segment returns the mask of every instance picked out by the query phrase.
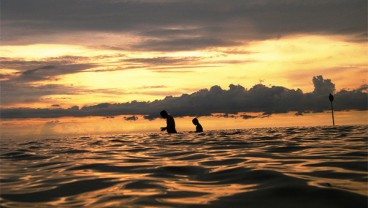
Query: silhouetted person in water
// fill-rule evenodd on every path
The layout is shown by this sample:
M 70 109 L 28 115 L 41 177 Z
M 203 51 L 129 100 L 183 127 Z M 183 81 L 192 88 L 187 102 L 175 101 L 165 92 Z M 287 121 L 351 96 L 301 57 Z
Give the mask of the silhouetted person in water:
M 164 110 L 160 112 L 160 114 L 162 118 L 166 118 L 166 120 L 167 126 L 165 127 L 161 127 L 161 131 L 165 131 L 166 130 L 169 134 L 172 133 L 177 133 L 176 129 L 175 128 L 175 123 L 174 118 L 170 115 Z
M 196 132 L 203 132 L 203 129 L 197 118 L 194 118 L 192 121 L 192 122 L 196 127 Z

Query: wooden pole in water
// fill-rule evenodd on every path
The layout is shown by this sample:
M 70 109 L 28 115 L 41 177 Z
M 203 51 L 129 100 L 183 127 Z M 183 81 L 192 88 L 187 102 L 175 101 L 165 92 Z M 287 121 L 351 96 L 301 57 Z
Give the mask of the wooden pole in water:
M 333 104 L 332 103 L 334 99 L 334 97 L 330 92 L 329 97 L 329 98 L 331 105 L 331 109 L 332 115 L 333 127 L 335 124 L 334 119 L 334 115 Z

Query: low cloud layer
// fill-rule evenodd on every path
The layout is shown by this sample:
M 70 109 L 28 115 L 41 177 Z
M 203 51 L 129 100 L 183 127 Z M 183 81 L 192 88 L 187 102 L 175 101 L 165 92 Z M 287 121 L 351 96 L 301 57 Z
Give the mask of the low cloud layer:
M 256 85 L 249 89 L 236 85 L 231 84 L 228 89 L 223 89 L 218 86 L 213 86 L 209 89 L 203 89 L 191 94 L 184 94 L 179 97 L 168 96 L 161 100 L 156 100 L 152 102 L 142 102 L 134 101 L 126 103 L 113 104 L 109 103 L 102 103 L 97 105 L 87 106 L 80 108 L 76 106 L 67 109 L 59 108 L 45 108 L 41 109 L 25 108 L 5 108 L 1 109 L 1 118 L 5 119 L 18 118 L 55 118 L 67 116 L 81 117 L 90 116 L 104 116 L 131 115 L 142 115 L 146 119 L 154 119 L 159 117 L 159 112 L 164 109 L 176 117 L 191 116 L 207 116 L 216 113 L 221 113 L 227 115 L 242 112 L 262 112 L 266 115 L 294 111 L 300 114 L 307 112 L 320 112 L 330 109 L 330 102 L 328 98 L 329 93 L 335 92 L 335 86 L 330 79 L 325 79 L 321 76 L 313 77 L 314 91 L 310 93 L 303 93 L 300 89 L 294 90 L 279 86 L 268 87 L 261 84 Z M 368 86 L 364 85 L 356 90 L 343 90 L 334 93 L 335 97 L 334 106 L 335 110 L 367 110 L 367 98 Z M 135 120 L 136 116 L 124 117 L 127 120 Z M 244 119 L 249 119 L 249 116 L 244 116 Z

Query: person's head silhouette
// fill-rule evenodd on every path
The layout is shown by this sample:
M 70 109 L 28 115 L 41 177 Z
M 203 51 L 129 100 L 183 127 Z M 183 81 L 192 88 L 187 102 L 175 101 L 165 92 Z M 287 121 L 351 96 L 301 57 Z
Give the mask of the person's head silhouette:
M 196 118 L 194 118 L 193 120 L 192 118 L 192 122 L 196 127 L 196 132 L 203 132 L 203 128 L 199 122 L 200 121 Z
M 164 110 L 160 112 L 161 117 L 163 118 L 167 118 L 168 115 L 167 111 Z

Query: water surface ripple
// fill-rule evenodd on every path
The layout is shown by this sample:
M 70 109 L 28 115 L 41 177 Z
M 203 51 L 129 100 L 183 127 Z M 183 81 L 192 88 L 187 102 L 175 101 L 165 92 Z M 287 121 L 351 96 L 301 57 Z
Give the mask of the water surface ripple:
M 22 142 L 1 140 L 0 202 L 2 207 L 189 207 L 350 207 L 367 207 L 368 198 L 367 133 L 368 126 L 340 126 L 335 128 L 327 127 L 279 128 L 213 131 L 198 134 L 186 132 L 174 135 L 158 134 L 132 134 L 101 136 L 86 136 L 71 138 L 43 139 Z

